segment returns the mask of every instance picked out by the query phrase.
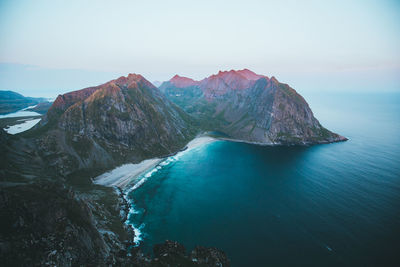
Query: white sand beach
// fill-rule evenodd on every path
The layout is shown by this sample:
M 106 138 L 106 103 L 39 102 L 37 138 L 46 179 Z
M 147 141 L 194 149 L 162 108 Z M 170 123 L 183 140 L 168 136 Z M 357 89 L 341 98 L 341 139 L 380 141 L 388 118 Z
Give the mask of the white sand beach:
M 137 188 L 148 178 L 159 169 L 163 166 L 167 165 L 189 151 L 202 146 L 208 144 L 217 140 L 217 139 L 207 136 L 201 136 L 194 139 L 187 144 L 187 148 L 183 151 L 179 152 L 175 155 L 167 158 L 158 158 L 148 159 L 136 164 L 125 164 L 118 167 L 97 177 L 92 180 L 96 184 L 112 187 L 116 186 L 124 189 L 130 184 L 134 183 L 133 189 Z M 142 179 L 138 179 L 142 174 L 146 174 Z

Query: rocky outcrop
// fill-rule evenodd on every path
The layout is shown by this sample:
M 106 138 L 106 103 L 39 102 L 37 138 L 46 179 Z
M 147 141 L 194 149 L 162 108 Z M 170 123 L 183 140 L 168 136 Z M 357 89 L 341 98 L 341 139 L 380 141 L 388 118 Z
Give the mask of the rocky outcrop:
M 244 69 L 245 70 L 220 72 L 198 82 L 193 81 L 189 87 L 177 87 L 170 81 L 162 84 L 159 89 L 172 101 L 199 120 L 203 129 L 220 131 L 228 135 L 233 139 L 260 144 L 267 144 L 302 145 L 334 142 L 347 140 L 346 138 L 331 132 L 322 126 L 314 116 L 309 106 L 302 96 L 287 84 L 280 83 L 275 77 L 269 78 Z
M 0 188 L 0 211 L 1 215 L 0 228 L 0 258 L 3 266 L 42 266 L 46 265 L 57 266 L 96 265 L 114 264 L 125 261 L 118 255 L 127 248 L 124 242 L 129 236 L 109 231 L 108 233 L 100 231 L 102 227 L 93 212 L 92 205 L 98 205 L 88 199 L 83 199 L 59 182 L 42 181 L 31 184 L 23 184 Z

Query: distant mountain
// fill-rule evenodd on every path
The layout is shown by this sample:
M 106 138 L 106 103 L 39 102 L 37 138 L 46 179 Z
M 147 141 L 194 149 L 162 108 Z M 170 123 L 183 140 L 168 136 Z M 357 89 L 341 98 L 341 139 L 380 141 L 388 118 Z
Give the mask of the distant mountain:
M 193 80 L 194 79 L 178 76 L 180 75 L 175 75 L 169 82 L 174 86 L 178 88 L 184 88 L 197 85 L 199 84 L 198 82 Z
M 47 128 L 46 134 L 41 134 L 42 143 L 41 148 L 43 153 L 54 154 L 54 157 L 48 157 L 51 166 L 59 168 L 60 173 L 66 174 L 79 169 L 109 168 L 124 162 L 137 162 L 147 158 L 165 156 L 182 149 L 187 142 L 194 137 L 197 131 L 192 124 L 193 119 L 182 110 L 170 101 L 153 85 L 140 75 L 130 74 L 126 77 L 121 77 L 96 87 L 91 87 L 61 95 L 59 95 L 38 127 L 37 132 Z
M 189 78 L 175 76 L 170 80 L 162 84 L 159 88 L 170 100 L 198 119 L 203 129 L 217 130 L 225 133 L 234 139 L 262 144 L 311 144 L 343 141 L 347 139 L 326 129 L 318 122 L 304 98 L 288 85 L 280 82 L 274 77 L 270 78 L 266 76 L 257 74 L 247 69 L 236 71 L 222 71 L 200 81 L 195 81 Z
M 162 83 L 163 82 L 157 81 L 153 81 L 153 85 L 157 87 L 159 87 Z
M 11 91 L 0 91 L 0 114 L 5 114 L 15 112 L 24 108 L 43 102 L 47 102 L 48 101 L 44 98 L 40 98 L 26 97 L 18 93 Z
M 27 111 L 33 111 L 41 114 L 45 114 L 52 105 L 52 102 L 48 102 L 48 101 L 46 102 L 41 102 L 34 107 L 27 109 Z

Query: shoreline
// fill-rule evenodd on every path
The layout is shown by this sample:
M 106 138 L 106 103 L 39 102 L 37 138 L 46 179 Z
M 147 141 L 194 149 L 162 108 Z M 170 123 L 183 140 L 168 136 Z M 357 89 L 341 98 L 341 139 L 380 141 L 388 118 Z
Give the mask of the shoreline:
M 128 197 L 130 193 L 141 186 L 146 180 L 163 167 L 168 165 L 172 162 L 178 160 L 180 156 L 187 152 L 207 144 L 218 141 L 218 139 L 205 135 L 200 135 L 192 140 L 182 149 L 176 152 L 161 158 L 156 158 L 148 159 L 136 164 L 125 164 L 115 168 L 112 170 L 96 177 L 92 181 L 93 183 L 109 187 L 113 187 L 123 203 L 121 207 L 120 216 L 122 221 L 133 233 L 133 242 L 135 247 L 139 246 L 142 239 L 141 225 L 136 227 L 135 225 L 129 222 L 129 217 L 133 214 L 137 213 L 132 202 Z
M 117 187 L 123 190 L 134 180 L 149 170 L 155 167 L 165 159 L 162 158 L 153 158 L 151 159 L 147 159 L 135 164 L 133 163 L 124 164 L 98 176 L 93 179 L 93 183 L 96 184 L 105 186 L 110 187 Z
M 129 222 L 130 216 L 138 213 L 131 199 L 128 197 L 130 193 L 138 188 L 148 180 L 152 175 L 171 163 L 178 160 L 184 154 L 192 150 L 207 144 L 218 141 L 223 141 L 244 143 L 253 145 L 270 146 L 283 146 L 279 143 L 272 143 L 268 144 L 221 137 L 214 137 L 204 134 L 196 137 L 192 140 L 183 148 L 164 157 L 147 159 L 135 164 L 131 163 L 122 165 L 113 169 L 94 178 L 92 183 L 115 188 L 116 192 L 122 199 L 123 204 L 121 210 L 121 219 L 124 224 L 134 232 L 134 246 L 139 246 L 140 242 L 143 241 L 142 234 L 143 225 L 135 225 Z M 293 145 L 285 145 L 288 146 L 295 146 Z
M 317 145 L 326 144 L 330 144 L 348 141 L 349 139 L 345 137 L 341 136 L 339 136 L 341 137 L 332 141 L 323 141 L 314 143 L 310 142 L 306 143 L 292 143 L 294 144 L 286 143 L 288 144 L 276 142 L 266 143 L 257 142 L 253 141 L 249 141 L 237 139 L 222 137 L 218 138 L 218 140 L 224 141 L 228 141 L 232 142 L 249 144 L 254 145 L 263 146 L 267 147 L 268 146 L 272 147 L 275 146 L 283 146 L 283 147 L 287 146 L 291 147 L 292 146 L 300 146 L 300 147 Z
M 206 144 L 220 140 L 215 138 L 204 135 L 196 137 L 192 140 L 182 149 L 176 152 L 161 158 L 155 158 L 147 159 L 135 164 L 133 163 L 124 164 L 100 175 L 92 179 L 93 183 L 96 184 L 111 187 L 118 187 L 125 191 L 130 184 L 134 188 L 128 191 L 136 190 L 138 184 L 143 184 L 142 179 L 138 179 L 139 177 L 144 175 L 143 179 L 144 178 L 148 178 L 159 169 L 167 165 L 171 162 L 177 159 L 185 153 Z

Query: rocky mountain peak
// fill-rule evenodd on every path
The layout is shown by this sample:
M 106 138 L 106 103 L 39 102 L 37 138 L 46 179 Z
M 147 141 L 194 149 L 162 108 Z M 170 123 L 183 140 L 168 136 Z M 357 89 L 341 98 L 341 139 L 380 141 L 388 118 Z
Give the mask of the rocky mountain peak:
M 220 78 L 224 80 L 239 79 L 253 80 L 257 80 L 261 78 L 265 78 L 267 76 L 260 75 L 253 72 L 248 69 L 238 70 L 233 70 L 233 69 L 229 71 L 219 71 L 218 74 L 211 75 L 209 78 Z
M 274 82 L 276 84 L 280 83 L 279 82 L 275 76 L 272 76 L 270 80 Z
M 119 86 L 123 87 L 132 88 L 136 88 L 139 86 L 144 86 L 152 88 L 156 88 L 155 87 L 152 83 L 145 79 L 142 75 L 133 73 L 128 74 L 128 76 L 122 76 L 115 80 L 113 80 L 105 84 L 114 83 Z
M 201 81 L 200 86 L 207 98 L 214 96 L 223 95 L 232 90 L 242 90 L 247 89 L 253 86 L 256 80 L 260 78 L 265 77 L 246 69 L 237 71 L 236 70 L 224 71 L 219 71 L 218 74 L 211 75 L 211 76 Z
M 187 87 L 197 85 L 198 83 L 198 82 L 190 78 L 184 77 L 177 75 L 174 76 L 174 77 L 169 80 L 169 82 L 173 84 L 175 86 L 179 88 Z
M 257 80 L 261 78 L 266 78 L 268 80 L 270 79 L 266 76 L 257 74 L 252 71 L 248 69 L 242 69 L 244 70 L 240 70 L 236 72 L 238 73 L 245 77 L 246 79 L 251 80 Z

